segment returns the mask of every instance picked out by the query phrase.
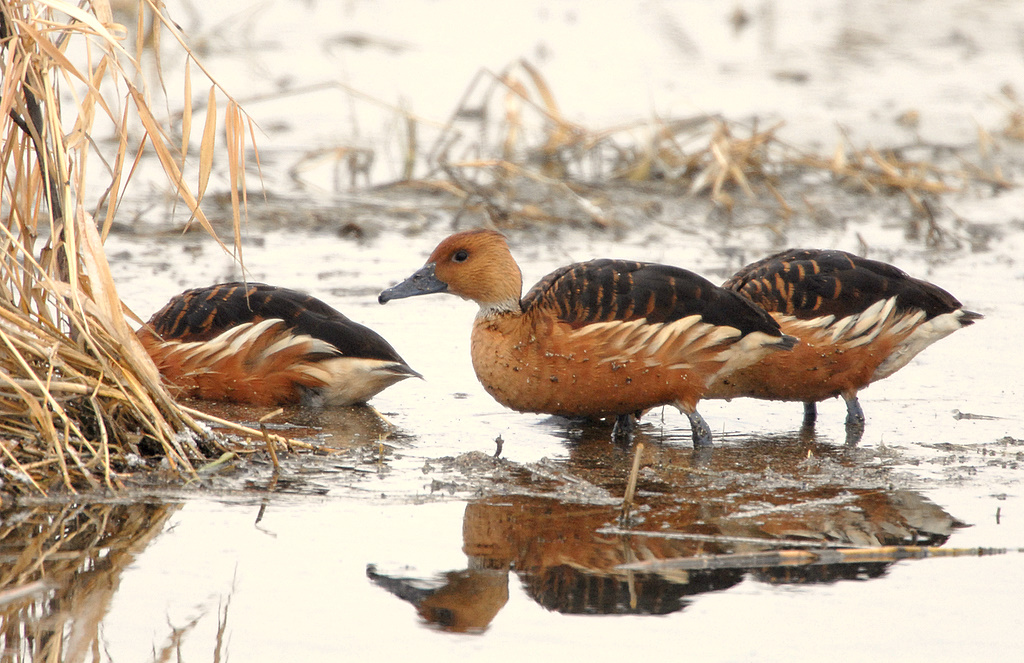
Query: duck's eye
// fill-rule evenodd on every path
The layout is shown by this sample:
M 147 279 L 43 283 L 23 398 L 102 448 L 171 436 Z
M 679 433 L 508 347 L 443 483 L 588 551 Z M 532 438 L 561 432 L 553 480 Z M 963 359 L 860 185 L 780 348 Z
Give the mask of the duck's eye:
M 469 255 L 468 251 L 464 250 L 457 250 L 452 257 L 452 261 L 458 263 L 464 262 L 468 259 Z

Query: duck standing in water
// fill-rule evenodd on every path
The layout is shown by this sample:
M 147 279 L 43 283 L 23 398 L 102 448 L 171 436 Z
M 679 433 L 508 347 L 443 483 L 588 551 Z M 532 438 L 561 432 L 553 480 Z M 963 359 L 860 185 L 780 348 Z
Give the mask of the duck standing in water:
M 816 402 L 841 395 L 847 406 L 846 426 L 859 437 L 866 421 L 856 394 L 870 383 L 892 375 L 928 346 L 983 317 L 962 307 L 959 301 L 939 286 L 910 276 L 894 266 L 836 250 L 789 249 L 744 267 L 722 285 L 743 295 L 772 315 L 785 333 L 801 340 L 792 353 L 775 353 L 728 375 L 721 375 L 704 396 L 708 398 L 752 397 L 761 399 L 804 402 L 804 425 L 810 427 L 816 422 Z
M 293 290 L 257 283 L 227 283 L 189 290 L 173 298 L 136 333 L 165 379 L 179 396 L 260 405 L 344 406 L 364 402 L 387 387 L 409 377 L 422 377 L 401 358 L 390 344 L 373 330 L 354 322 L 319 299 Z
M 694 446 L 711 446 L 711 430 L 695 408 L 710 383 L 775 351 L 792 349 L 796 339 L 783 335 L 773 318 L 741 296 L 683 269 L 657 264 L 605 259 L 569 265 L 547 275 L 522 298 L 522 275 L 502 234 L 487 230 L 473 230 L 455 234 L 440 242 L 424 266 L 407 280 L 380 293 L 379 302 L 443 291 L 476 302 L 480 307 L 473 327 L 471 349 L 473 366 L 482 385 L 498 402 L 514 410 L 574 417 L 615 417 L 615 437 L 627 437 L 637 417 L 648 409 L 671 403 L 690 418 Z

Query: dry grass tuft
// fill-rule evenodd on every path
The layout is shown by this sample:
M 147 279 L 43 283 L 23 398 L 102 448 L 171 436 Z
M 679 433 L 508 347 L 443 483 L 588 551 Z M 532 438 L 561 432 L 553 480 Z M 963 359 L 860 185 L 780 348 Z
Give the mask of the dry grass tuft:
M 715 205 L 730 210 L 740 199 L 773 201 L 780 216 L 786 219 L 796 206 L 782 194 L 782 179 L 814 174 L 861 193 L 905 195 L 918 210 L 924 201 L 979 181 L 999 187 L 1010 186 L 997 170 L 989 171 L 960 159 L 960 165 L 951 169 L 907 156 L 911 150 L 855 147 L 844 139 L 831 154 L 819 155 L 794 148 L 777 137 L 782 123 L 764 128 L 718 117 L 658 118 L 595 130 L 565 119 L 550 85 L 530 62 L 518 61 L 498 74 L 482 69 L 472 80 L 430 149 L 406 161 L 422 161 L 427 173 L 416 182 L 459 197 L 467 211 L 482 211 L 498 226 L 579 221 L 606 227 L 614 222 L 593 190 L 619 184 L 639 185 L 655 183 L 693 197 L 705 197 Z M 1017 127 L 1012 122 L 1005 135 L 1012 136 Z M 929 146 L 914 145 L 926 153 Z
M 193 461 L 206 459 L 203 429 L 173 401 L 127 323 L 101 245 L 142 154 L 153 153 L 195 221 L 213 235 L 213 229 L 199 205 L 214 162 L 218 96 L 225 96 L 215 83 L 210 85 L 194 189 L 185 176 L 195 167 L 188 158 L 192 123 L 190 74 L 186 67 L 186 106 L 176 138 L 155 116 L 139 62 L 148 47 L 159 62 L 159 35 L 166 32 L 177 40 L 189 61 L 198 65 L 156 0 L 139 0 L 134 56 L 122 44 L 129 30 L 115 23 L 108 0 L 92 0 L 86 8 L 59 0 L 7 2 L 0 5 L 0 127 L 2 172 L 0 242 L 0 491 L 13 494 L 121 488 L 123 474 L 136 467 L 160 466 L 174 476 L 194 476 Z M 245 205 L 245 145 L 253 127 L 229 96 L 224 120 L 235 227 L 234 255 L 240 257 L 239 220 Z M 153 17 L 153 28 L 144 30 L 145 15 Z

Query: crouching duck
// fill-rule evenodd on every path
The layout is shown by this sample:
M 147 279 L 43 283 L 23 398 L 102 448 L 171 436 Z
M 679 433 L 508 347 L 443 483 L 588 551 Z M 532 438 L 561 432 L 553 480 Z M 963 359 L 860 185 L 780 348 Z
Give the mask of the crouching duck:
M 373 330 L 354 322 L 319 299 L 293 290 L 257 283 L 227 283 L 189 290 L 175 297 L 136 332 L 164 378 L 181 397 L 262 405 L 342 406 L 365 402 L 387 387 L 409 377 L 422 377 L 401 358 L 390 344 Z
M 735 292 L 724 289 L 686 270 L 659 264 L 603 259 L 569 265 L 547 275 L 521 299 L 522 275 L 502 234 L 487 230 L 474 230 L 453 234 L 438 245 L 423 267 L 403 282 L 380 293 L 379 302 L 437 292 L 448 293 L 477 302 L 479 309 L 472 332 L 471 350 L 473 367 L 484 388 L 501 404 L 518 411 L 577 417 L 615 418 L 615 437 L 627 437 L 637 417 L 649 408 L 672 404 L 689 418 L 695 447 L 712 445 L 711 430 L 695 408 L 711 383 L 776 351 L 792 349 L 796 339 L 783 335 L 772 317 Z
M 836 250 L 789 249 L 746 266 L 724 283 L 724 287 L 741 294 L 771 314 L 785 334 L 801 339 L 794 352 L 773 354 L 727 375 L 720 375 L 704 396 L 708 398 L 730 398 L 740 396 L 804 403 L 804 426 L 813 426 L 817 416 L 816 402 L 841 395 L 847 406 L 846 426 L 858 435 L 863 431 L 865 418 L 857 396 L 861 389 L 898 371 L 929 345 L 984 317 L 964 309 L 958 300 L 940 287 L 910 276 L 894 266 Z

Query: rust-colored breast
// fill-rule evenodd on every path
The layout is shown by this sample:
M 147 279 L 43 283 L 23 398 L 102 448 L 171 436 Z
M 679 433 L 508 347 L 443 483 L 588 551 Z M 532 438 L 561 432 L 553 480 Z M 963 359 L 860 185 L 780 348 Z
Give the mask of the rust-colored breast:
M 789 249 L 746 266 L 724 283 L 722 287 L 741 293 L 766 311 L 782 313 L 804 319 L 834 315 L 837 319 L 862 312 L 876 302 L 895 297 L 898 311 L 918 309 L 924 312 L 927 319 L 959 309 L 962 305 L 951 294 L 933 284 L 910 276 L 894 266 L 835 250 Z

